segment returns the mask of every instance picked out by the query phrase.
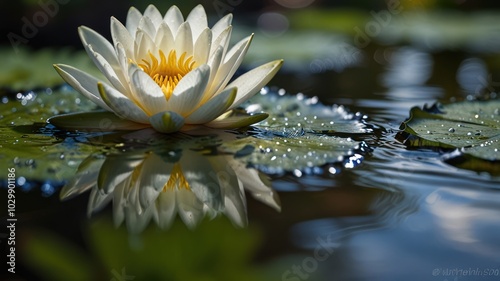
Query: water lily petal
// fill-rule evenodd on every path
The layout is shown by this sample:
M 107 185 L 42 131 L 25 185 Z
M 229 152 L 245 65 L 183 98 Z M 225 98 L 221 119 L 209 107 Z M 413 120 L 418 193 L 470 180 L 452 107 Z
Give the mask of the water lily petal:
M 237 43 L 234 47 L 229 50 L 225 56 L 224 61 L 217 71 L 217 75 L 212 83 L 211 88 L 209 91 L 209 95 L 211 96 L 215 94 L 225 87 L 236 71 L 241 63 L 250 45 L 253 35 L 253 34 Z
M 119 67 L 118 71 L 115 71 L 111 65 L 107 62 L 103 56 L 98 53 L 94 51 L 92 46 L 88 46 L 89 52 L 91 52 L 93 56 L 91 56 L 94 62 L 94 63 L 105 76 L 108 80 L 118 91 L 122 92 L 126 92 L 124 85 L 128 84 L 127 83 L 127 79 L 123 76 L 123 72 L 121 71 L 121 67 Z
M 233 87 L 237 87 L 238 91 L 236 99 L 230 109 L 234 109 L 242 103 L 254 95 L 265 85 L 271 80 L 281 67 L 283 63 L 283 60 L 276 60 L 271 62 L 270 62 L 253 69 L 244 74 L 239 77 L 234 81 L 227 86 L 228 88 Z
M 236 96 L 237 90 L 236 88 L 231 88 L 225 90 L 207 102 L 202 105 L 187 117 L 186 118 L 186 124 L 202 124 L 211 121 L 219 116 L 226 111 L 233 102 Z
M 209 57 L 209 60 L 207 64 L 208 64 L 211 70 L 207 86 L 208 89 L 206 90 L 202 99 L 201 103 L 207 102 L 206 101 L 211 98 L 214 93 L 212 90 L 212 92 L 209 90 L 216 86 L 212 86 L 214 83 L 215 78 L 217 75 L 217 71 L 221 63 L 223 58 L 223 54 L 224 50 L 221 46 L 219 46 L 214 53 L 214 54 Z
M 213 34 L 213 38 L 214 40 L 225 30 L 230 26 L 233 18 L 233 15 L 231 14 L 227 14 L 216 23 L 214 25 L 211 29 Z
M 194 110 L 203 96 L 205 90 L 207 85 L 210 73 L 210 69 L 207 65 L 203 65 L 190 72 L 182 78 L 174 90 L 172 95 L 168 101 L 169 105 L 169 108 L 174 108 L 176 112 L 184 116 L 186 116 Z
M 144 17 L 148 17 L 150 19 L 156 29 L 163 21 L 163 17 L 159 11 L 154 5 L 150 4 L 146 9 L 143 15 Z
M 117 55 L 121 70 L 121 74 L 123 75 L 125 82 L 123 82 L 123 86 L 126 90 L 125 89 L 124 95 L 129 96 L 128 93 L 131 92 L 130 82 L 129 75 L 125 74 L 128 73 L 129 63 L 126 52 L 124 48 L 121 43 L 117 43 L 116 47 L 115 45 Z
M 177 31 L 179 27 L 184 21 L 183 15 L 177 6 L 173 5 L 167 12 L 164 17 L 164 22 L 166 22 L 172 31 L 175 37 L 177 35 Z
M 166 112 L 161 112 L 154 115 L 149 118 L 151 124 L 157 131 L 165 133 L 169 133 L 177 131 L 184 125 L 184 118 L 178 114 L 174 112 L 170 111 L 164 111 Z
M 106 110 L 113 111 L 105 103 L 101 98 L 98 90 L 97 85 L 99 81 L 98 79 L 80 70 L 71 66 L 63 64 L 55 64 L 54 67 L 61 77 L 70 85 L 76 90 L 92 101 L 97 105 Z
M 155 38 L 156 34 L 156 29 L 151 19 L 148 17 L 143 16 L 139 22 L 138 28 L 137 29 L 137 33 L 140 29 L 141 30 L 147 34 L 148 34 L 150 38 Z
M 126 52 L 126 56 L 129 58 L 133 58 L 134 46 L 134 39 L 127 28 L 119 21 L 115 17 L 111 17 L 111 33 L 112 39 L 114 43 L 116 53 L 116 48 L 119 43 L 122 46 Z M 118 61 L 121 58 L 117 57 Z
M 127 29 L 133 38 L 135 39 L 135 36 L 139 22 L 142 17 L 142 13 L 134 7 L 131 7 L 128 12 L 126 20 L 126 25 L 125 25 Z
M 194 45 L 194 61 L 195 59 L 197 65 L 207 64 L 208 59 L 210 50 L 212 33 L 209 28 L 205 28 L 200 34 L 197 39 Z
M 136 36 L 135 53 L 134 51 L 135 57 L 134 61 L 137 63 L 142 63 L 143 58 L 147 61 L 151 60 L 150 59 L 149 52 L 156 56 L 159 54 L 158 49 L 152 38 L 145 32 L 138 28 L 137 34 Z
M 162 23 L 158 28 L 158 29 L 155 40 L 154 41 L 160 50 L 170 50 L 174 48 L 175 44 L 173 34 L 168 25 L 164 22 L 162 22 Z
M 221 32 L 221 34 L 216 37 L 215 38 L 216 34 L 214 33 L 213 33 L 212 37 L 212 41 L 210 55 L 211 57 L 220 45 L 221 46 L 223 50 L 223 56 L 224 56 L 228 48 L 231 34 L 232 32 L 232 26 L 229 26 Z
M 227 116 L 222 116 L 204 125 L 208 127 L 219 129 L 232 129 L 245 127 L 259 122 L 267 118 L 269 114 L 263 113 L 251 115 L 236 116 L 232 116 L 226 117 Z
M 113 45 L 106 39 L 101 35 L 93 30 L 85 26 L 80 26 L 78 29 L 80 37 L 85 48 L 90 57 L 94 57 L 93 52 L 90 52 L 88 48 L 89 45 L 92 46 L 93 50 L 103 56 L 110 65 L 114 67 L 118 67 L 118 63 Z
M 175 48 L 178 56 L 185 52 L 187 56 L 189 56 L 193 55 L 193 41 L 191 28 L 189 24 L 185 22 L 180 25 L 180 26 L 175 37 Z
M 204 7 L 200 4 L 193 8 L 192 10 L 189 14 L 186 19 L 186 22 L 189 22 L 192 32 L 193 37 L 193 41 L 196 41 L 201 32 L 208 27 L 208 22 L 206 13 Z
M 132 88 L 139 102 L 143 107 L 146 112 L 150 116 L 163 111 L 168 110 L 167 105 L 167 101 L 163 92 L 161 88 L 152 80 L 150 76 L 143 71 L 137 69 L 132 75 Z
M 59 128 L 68 130 L 91 131 L 96 131 L 103 132 L 119 130 L 136 130 L 151 127 L 147 124 L 137 123 L 126 119 L 122 119 L 112 112 L 108 111 L 94 111 L 92 112 L 85 112 L 64 114 L 55 116 L 48 119 L 47 122 Z
M 131 120 L 139 123 L 143 123 L 147 124 L 149 118 L 146 114 L 141 108 L 128 98 L 119 92 L 115 89 L 111 87 L 106 84 L 99 82 L 98 87 L 102 100 L 111 108 L 114 113 L 123 118 Z

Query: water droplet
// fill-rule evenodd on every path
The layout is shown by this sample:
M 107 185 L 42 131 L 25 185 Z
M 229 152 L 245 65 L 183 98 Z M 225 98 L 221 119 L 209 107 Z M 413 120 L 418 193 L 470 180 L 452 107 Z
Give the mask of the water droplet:
M 472 134 L 472 132 L 468 132 L 467 135 L 467 136 L 471 136 Z
M 454 133 L 455 131 L 455 129 L 454 128 L 450 128 L 447 130 L 451 133 Z
M 294 176 L 299 177 L 303 176 L 302 175 L 302 172 L 300 170 L 296 169 L 293 171 Z

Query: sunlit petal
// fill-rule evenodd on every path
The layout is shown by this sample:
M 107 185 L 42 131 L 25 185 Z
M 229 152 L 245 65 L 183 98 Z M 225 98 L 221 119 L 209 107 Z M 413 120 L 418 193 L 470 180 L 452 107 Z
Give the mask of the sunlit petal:
M 182 14 L 178 7 L 174 5 L 167 12 L 164 17 L 164 22 L 166 22 L 172 31 L 174 35 L 175 37 L 176 35 L 180 25 L 184 22 L 184 19 Z
M 132 87 L 135 92 L 135 94 L 139 100 L 138 100 L 144 107 L 144 108 L 150 116 L 163 111 L 167 110 L 167 101 L 163 92 L 161 88 L 153 81 L 149 75 L 140 70 L 136 70 L 132 75 Z
M 161 14 L 157 8 L 154 5 L 150 4 L 146 9 L 143 15 L 144 17 L 148 17 L 150 19 L 156 29 L 163 21 L 163 18 Z
M 128 29 L 119 21 L 115 18 L 111 16 L 111 35 L 114 43 L 115 49 L 118 44 L 120 44 L 126 52 L 126 56 L 130 58 L 133 58 L 134 45 L 134 39 L 131 35 Z
M 97 85 L 99 81 L 98 79 L 82 71 L 71 66 L 66 65 L 62 64 L 53 65 L 57 71 L 62 78 L 70 85 L 79 92 L 99 106 L 105 110 L 112 111 L 105 103 L 101 98 L 98 89 Z
M 208 27 L 208 22 L 206 13 L 202 5 L 197 5 L 189 14 L 186 19 L 186 22 L 189 22 L 192 32 L 193 37 L 193 41 L 195 41 L 201 33 L 202 31 Z
M 207 65 L 203 65 L 187 74 L 179 83 L 175 89 L 172 96 L 169 101 L 169 107 L 174 109 L 182 115 L 191 113 L 195 108 L 198 104 L 202 97 L 207 85 L 210 73 L 210 69 Z
M 267 118 L 269 114 L 262 113 L 257 114 L 241 116 L 232 116 L 228 117 L 222 116 L 206 124 L 206 126 L 213 128 L 222 129 L 229 129 L 242 128 L 259 122 Z
M 84 46 L 86 49 L 88 54 L 92 57 L 93 53 L 89 52 L 87 46 L 92 46 L 93 50 L 103 56 L 108 63 L 114 67 L 118 66 L 118 62 L 116 56 L 113 46 L 110 42 L 101 35 L 93 30 L 85 26 L 80 26 L 78 29 L 80 37 Z
M 209 122 L 213 120 L 219 116 L 223 113 L 230 107 L 234 100 L 236 96 L 237 90 L 236 88 L 232 88 L 224 91 L 201 106 L 192 113 L 186 118 L 186 123 L 193 124 L 201 124 Z
M 228 88 L 233 87 L 237 87 L 238 91 L 236 99 L 232 106 L 229 108 L 231 109 L 235 108 L 258 92 L 262 87 L 270 81 L 281 67 L 283 63 L 283 60 L 277 60 L 265 64 L 251 70 L 244 74 L 239 77 L 234 81 L 227 86 Z
M 140 123 L 148 123 L 148 117 L 145 112 L 132 101 L 119 92 L 115 89 L 103 83 L 99 82 L 98 85 L 99 92 L 103 101 L 111 108 L 114 113 L 123 118 L 131 120 Z
M 142 17 L 142 15 L 135 7 L 131 7 L 128 12 L 126 20 L 126 27 L 129 32 L 134 39 L 135 37 L 135 36 L 139 22 Z

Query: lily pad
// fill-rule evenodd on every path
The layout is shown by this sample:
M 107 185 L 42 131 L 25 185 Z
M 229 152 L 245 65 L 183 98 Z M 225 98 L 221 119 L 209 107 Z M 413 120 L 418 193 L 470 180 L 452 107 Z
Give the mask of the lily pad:
M 261 93 L 250 100 L 245 106 L 245 110 L 250 113 L 257 113 L 264 112 L 270 115 L 267 119 L 255 125 L 261 129 L 275 132 L 296 131 L 302 130 L 308 133 L 347 134 L 368 134 L 374 131 L 364 122 L 365 116 L 360 113 L 350 113 L 343 105 L 335 105 L 329 106 L 321 104 L 317 97 L 308 98 L 302 94 L 292 95 L 286 94 L 284 90 L 274 91 L 264 88 Z
M 485 161 L 496 162 L 500 161 L 500 100 L 490 100 L 488 101 L 466 101 L 444 105 L 440 104 L 436 104 L 430 108 L 426 107 L 423 109 L 416 107 L 411 110 L 409 119 L 400 126 L 406 134 L 401 134 L 398 136 L 405 139 L 405 144 L 416 147 L 440 147 L 448 149 L 460 149 L 459 155 L 464 156 L 470 159 L 480 159 Z M 475 165 L 464 165 L 468 167 L 472 167 Z
M 19 93 L 16 99 L 2 98 L 0 105 L 0 145 L 2 149 L 0 155 L 1 170 L 10 167 L 16 168 L 16 174 L 31 181 L 40 182 L 59 182 L 71 176 L 74 172 L 79 162 L 97 148 L 89 144 L 84 144 L 86 137 L 73 134 L 66 134 L 52 127 L 47 127 L 45 121 L 52 115 L 80 110 L 89 110 L 96 107 L 93 103 L 81 98 L 80 94 L 68 87 L 61 87 L 55 91 L 51 89 L 36 91 L 30 91 L 24 94 Z
M 327 106 L 320 103 L 317 98 L 308 98 L 301 94 L 295 95 L 289 95 L 282 91 L 277 92 L 264 88 L 260 94 L 250 100 L 245 106 L 245 110 L 252 113 L 266 112 L 270 116 L 265 120 L 253 126 L 257 129 L 253 137 L 222 144 L 222 149 L 234 153 L 249 164 L 269 174 L 282 174 L 288 172 L 298 176 L 304 174 L 319 174 L 324 172 L 322 166 L 329 164 L 338 164 L 347 167 L 353 167 L 360 163 L 363 158 L 362 154 L 370 149 L 363 141 L 353 141 L 352 136 L 369 134 L 373 132 L 369 125 L 364 122 L 364 117 L 361 113 L 353 114 L 349 112 L 342 106 Z

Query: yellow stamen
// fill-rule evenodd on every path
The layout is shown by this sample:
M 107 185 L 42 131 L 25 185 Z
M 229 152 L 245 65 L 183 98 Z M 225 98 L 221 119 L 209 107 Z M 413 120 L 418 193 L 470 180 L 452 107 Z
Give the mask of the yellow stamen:
M 150 59 L 149 61 L 142 59 L 143 63 L 138 64 L 161 88 L 167 100 L 170 98 L 176 86 L 183 77 L 193 69 L 195 62 L 192 55 L 186 58 L 187 54 L 185 51 L 178 59 L 175 50 L 171 50 L 167 58 L 161 49 L 159 52 L 159 60 L 150 52 L 148 52 Z
M 183 188 L 189 190 L 190 190 L 190 188 L 189 184 L 183 174 L 181 167 L 179 163 L 175 163 L 168 181 L 163 187 L 163 191 L 167 191 L 168 189 L 173 190 L 177 187 L 179 189 Z

